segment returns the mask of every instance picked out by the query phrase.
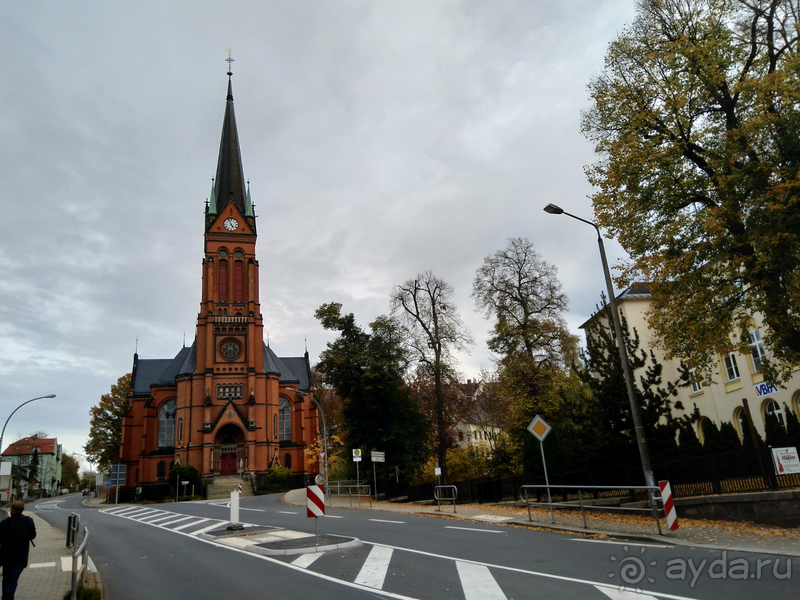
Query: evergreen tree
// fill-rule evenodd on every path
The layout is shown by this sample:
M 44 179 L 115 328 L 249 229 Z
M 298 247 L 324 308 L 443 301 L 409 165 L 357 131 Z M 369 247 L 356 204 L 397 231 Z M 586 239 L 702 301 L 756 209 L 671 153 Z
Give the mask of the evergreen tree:
M 789 446 L 789 437 L 786 430 L 779 420 L 777 415 L 773 414 L 767 414 L 765 421 L 765 442 L 768 447 L 778 448 Z
M 596 433 L 594 441 L 600 458 L 633 464 L 639 463 L 639 455 L 622 366 L 613 329 L 600 317 L 586 331 L 588 351 L 583 354 L 585 369 L 580 376 L 593 392 L 588 408 L 587 432 L 592 431 Z M 632 373 L 637 380 L 635 385 L 644 429 L 653 463 L 675 458 L 676 452 L 675 438 L 680 422 L 696 420 L 696 415 L 677 420 L 672 413 L 672 408 L 683 409 L 680 401 L 673 403 L 671 398 L 676 395 L 678 388 L 689 384 L 689 370 L 682 364 L 679 380 L 663 383 L 663 366 L 657 362 L 654 353 L 640 348 L 640 339 L 636 329 L 630 332 L 624 315 L 620 315 L 623 334 Z
M 743 409 L 741 412 L 742 442 L 743 449 L 749 450 L 754 448 L 753 440 L 751 434 L 751 429 L 749 425 L 749 421 L 746 414 Z M 764 442 L 758 431 L 753 428 L 755 433 L 757 446 L 760 448 L 764 446 Z
M 407 353 L 403 345 L 404 331 L 395 319 L 380 315 L 370 326 L 371 333 L 366 332 L 358 326 L 352 313 L 343 316 L 339 302 L 321 305 L 314 314 L 326 329 L 340 332 L 335 342 L 328 343 L 317 366 L 324 379 L 343 400 L 341 412 L 342 426 L 346 448 L 361 448 L 367 456 L 372 449 L 386 452 L 387 462 L 383 467 L 398 465 L 408 473 L 424 462 L 427 423 L 403 378 L 407 365 Z
M 789 441 L 789 445 L 800 449 L 800 422 L 794 412 L 786 406 L 785 408 L 787 428 L 787 436 Z
M 39 453 L 35 451 L 30 462 L 28 473 L 28 476 L 31 482 L 38 482 L 40 460 L 39 457 Z
M 720 427 L 719 434 L 718 453 L 721 454 L 732 452 L 741 451 L 743 448 L 741 440 L 733 424 L 729 421 L 723 421 Z
M 683 423 L 679 426 L 678 433 L 678 438 L 679 454 L 681 459 L 686 459 L 700 457 L 703 453 L 703 448 L 696 434 L 693 426 L 688 423 Z

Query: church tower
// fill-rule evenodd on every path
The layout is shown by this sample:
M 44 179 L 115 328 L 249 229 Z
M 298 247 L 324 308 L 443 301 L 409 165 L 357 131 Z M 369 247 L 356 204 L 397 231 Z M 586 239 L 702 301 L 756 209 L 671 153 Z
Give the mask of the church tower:
M 141 359 L 134 355 L 130 409 L 123 421 L 122 459 L 127 466 L 127 488 L 139 487 L 144 497 L 155 498 L 169 493 L 166 476 L 172 463 L 194 465 L 209 484 L 225 476 L 257 481 L 275 464 L 290 468 L 298 486 L 319 470 L 318 462 L 310 466 L 305 451 L 313 445 L 318 437 L 317 412 L 306 394 L 311 393 L 309 356 L 279 358 L 264 342 L 264 328 L 259 299 L 259 266 L 256 256 L 256 217 L 244 172 L 235 115 L 231 76 L 229 71 L 226 103 L 215 178 L 205 208 L 201 295 L 195 342 L 172 359 Z

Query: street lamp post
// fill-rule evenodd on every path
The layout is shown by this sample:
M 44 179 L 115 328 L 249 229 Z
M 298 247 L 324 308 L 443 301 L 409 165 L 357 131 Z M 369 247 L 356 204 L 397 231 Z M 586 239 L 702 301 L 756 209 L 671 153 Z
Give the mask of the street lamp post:
M 609 301 L 609 308 L 614 329 L 628 395 L 633 423 L 646 485 L 655 487 L 655 481 L 638 403 L 632 374 L 624 341 L 621 324 L 603 242 L 599 227 L 594 223 L 567 212 L 560 207 L 551 203 L 544 208 L 545 212 L 558 215 L 563 214 L 590 225 L 596 229 L 598 242 Z
M 41 399 L 50 398 L 54 398 L 56 397 L 55 393 L 43 396 L 34 398 L 26 401 L 21 404 L 15 408 L 6 420 L 1 433 L 0 434 L 0 453 L 2 453 L 2 442 L 7 425 L 13 415 L 23 406 L 29 403 Z
M 297 390 L 292 390 L 296 393 L 308 397 L 314 406 L 319 412 L 322 419 L 323 429 L 323 441 L 324 463 L 323 467 L 324 471 L 325 489 L 324 494 L 328 496 L 330 495 L 328 484 L 328 459 L 327 436 L 327 428 L 324 413 L 317 401 L 311 394 Z

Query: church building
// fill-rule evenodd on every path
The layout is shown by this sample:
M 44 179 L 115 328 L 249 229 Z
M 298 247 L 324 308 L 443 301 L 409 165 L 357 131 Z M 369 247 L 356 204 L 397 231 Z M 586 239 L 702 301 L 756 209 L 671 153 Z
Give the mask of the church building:
M 309 465 L 305 452 L 318 439 L 318 413 L 307 394 L 311 393 L 309 356 L 278 357 L 264 341 L 264 327 L 259 300 L 259 265 L 255 253 L 257 235 L 256 216 L 243 172 L 230 73 L 216 175 L 206 207 L 200 311 L 197 318 L 196 337 L 191 346 L 182 348 L 173 359 L 144 359 L 134 353 L 129 409 L 123 420 L 121 459 L 126 466 L 126 486 L 119 491 L 127 498 L 139 487 L 144 499 L 161 497 L 169 493 L 167 479 L 172 463 L 195 466 L 208 483 L 221 476 L 238 476 L 245 480 L 256 479 L 276 463 L 291 469 L 295 483 L 303 485 L 308 476 L 319 472 L 319 460 Z

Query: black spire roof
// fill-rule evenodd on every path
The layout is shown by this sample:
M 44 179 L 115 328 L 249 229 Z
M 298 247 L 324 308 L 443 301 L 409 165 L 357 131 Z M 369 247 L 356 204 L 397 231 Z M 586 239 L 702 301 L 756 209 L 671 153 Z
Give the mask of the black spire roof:
M 214 185 L 214 192 L 215 206 L 217 214 L 232 201 L 242 215 L 246 215 L 247 198 L 235 115 L 232 90 L 231 73 L 229 72 L 227 99 L 222 131 L 217 169 Z

